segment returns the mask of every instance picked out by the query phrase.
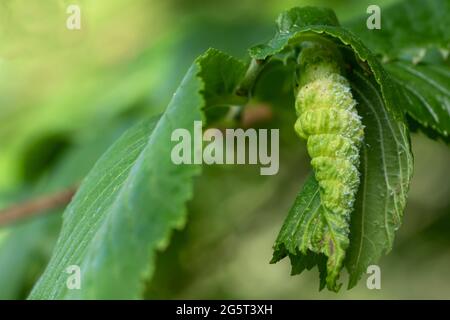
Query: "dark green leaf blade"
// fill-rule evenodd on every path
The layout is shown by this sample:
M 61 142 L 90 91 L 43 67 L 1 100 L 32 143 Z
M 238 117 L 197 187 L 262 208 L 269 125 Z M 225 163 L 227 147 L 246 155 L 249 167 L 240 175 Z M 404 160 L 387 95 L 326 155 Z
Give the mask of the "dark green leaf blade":
M 230 107 L 243 105 L 247 102 L 246 98 L 237 96 L 236 91 L 240 81 L 244 77 L 246 66 L 240 61 L 218 50 L 210 49 L 208 52 L 208 59 L 202 60 L 202 68 L 200 75 L 206 85 L 202 93 L 205 100 L 205 107 L 204 109 L 206 120 L 209 124 L 222 121 L 230 114 Z
M 446 0 L 435 0 L 429 1 L 411 0 L 401 2 L 381 11 L 381 30 L 369 30 L 366 26 L 366 17 L 362 17 L 348 24 L 348 27 L 360 37 L 374 53 L 378 55 L 385 64 L 386 69 L 390 71 L 399 91 L 402 95 L 402 103 L 398 106 L 407 114 L 432 138 L 440 137 L 448 141 L 450 129 L 450 93 L 448 89 L 450 81 L 450 70 L 448 61 L 450 46 L 450 32 L 448 32 L 448 12 L 450 12 L 450 2 Z
M 405 123 L 396 120 L 386 109 L 384 101 L 376 81 L 371 77 L 360 70 L 355 70 L 350 76 L 353 92 L 358 102 L 358 112 L 362 117 L 365 128 L 364 144 L 361 150 L 361 163 L 360 168 L 361 178 L 360 187 L 357 195 L 354 212 L 352 214 L 350 228 L 350 245 L 347 251 L 345 263 L 350 275 L 349 282 L 349 288 L 354 287 L 362 274 L 366 272 L 368 266 L 378 261 L 382 254 L 389 252 L 392 248 L 395 232 L 401 225 L 410 180 L 412 175 L 412 160 L 408 131 Z
M 315 7 L 303 7 L 301 8 L 294 8 L 281 13 L 277 19 L 277 29 L 276 34 L 268 43 L 255 46 L 249 49 L 250 56 L 255 59 L 262 60 L 271 55 L 273 55 L 279 52 L 286 47 L 295 33 L 303 30 L 312 26 L 338 26 L 339 23 L 333 10 Z
M 240 81 L 245 73 L 246 66 L 240 61 L 218 50 L 213 49 L 209 49 L 205 58 L 201 60 L 202 67 L 199 76 L 203 79 L 204 87 L 202 94 L 205 100 L 205 104 L 206 108 L 209 108 L 220 105 L 229 105 L 235 102 L 238 98 L 235 93 Z
M 319 186 L 313 175 L 309 177 L 302 190 L 299 194 L 286 219 L 275 243 L 273 257 L 271 262 L 274 264 L 289 254 L 292 266 L 292 274 L 297 274 L 306 269 L 311 269 L 314 265 L 318 264 L 322 279 L 320 288 L 327 284 L 328 289 L 334 291 L 338 291 L 341 285 L 337 283 L 349 241 L 347 228 L 343 227 L 344 223 L 338 217 L 327 212 L 321 204 Z
M 426 128 L 430 128 L 436 131 L 443 137 L 448 137 L 450 132 L 450 67 L 444 64 L 438 65 L 424 64 L 414 65 L 407 62 L 398 61 L 386 64 L 386 68 L 391 72 L 401 91 L 405 97 L 402 106 L 407 113 L 416 121 Z
M 450 34 L 448 31 L 448 14 L 450 11 L 450 2 L 446 0 L 433 0 L 429 1 L 415 0 L 407 0 L 395 4 L 387 8 L 381 8 L 381 29 L 367 29 L 366 22 L 368 15 L 364 15 L 345 26 L 357 34 L 366 44 L 372 51 L 383 56 L 385 60 L 391 60 L 400 58 L 412 60 L 419 61 L 425 56 L 427 50 L 439 49 L 448 51 L 450 48 Z

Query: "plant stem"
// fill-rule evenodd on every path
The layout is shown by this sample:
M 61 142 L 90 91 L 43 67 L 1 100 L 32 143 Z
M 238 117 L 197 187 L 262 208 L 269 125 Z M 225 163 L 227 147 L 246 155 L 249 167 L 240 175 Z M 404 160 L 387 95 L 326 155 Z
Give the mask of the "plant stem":
M 237 96 L 242 96 L 246 97 L 250 94 L 256 80 L 265 65 L 267 61 L 268 60 L 260 60 L 252 59 L 245 75 L 244 78 L 236 91 Z
M 23 219 L 33 217 L 42 214 L 51 209 L 54 209 L 68 204 L 71 200 L 76 191 L 77 187 L 70 187 L 70 188 L 48 195 L 44 196 L 21 203 L 15 205 L 5 209 L 0 210 L 0 227 L 11 224 Z

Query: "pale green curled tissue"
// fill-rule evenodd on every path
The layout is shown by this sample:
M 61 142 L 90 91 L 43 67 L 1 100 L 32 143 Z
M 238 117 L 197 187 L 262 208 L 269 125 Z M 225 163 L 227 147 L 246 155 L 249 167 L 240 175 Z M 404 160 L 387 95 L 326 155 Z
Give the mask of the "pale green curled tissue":
M 328 257 L 327 270 L 327 282 L 335 284 L 345 255 L 345 250 L 348 246 L 349 222 L 360 180 L 359 171 L 359 152 L 364 136 L 363 125 L 356 109 L 357 103 L 353 97 L 348 80 L 344 77 L 335 51 L 318 44 L 310 44 L 301 50 L 299 58 L 299 89 L 296 96 L 295 106 L 298 118 L 295 124 L 295 130 L 302 138 L 307 140 L 307 151 L 311 158 L 311 163 L 315 177 L 318 183 L 321 202 L 326 214 L 325 229 L 340 230 L 336 234 L 341 238 L 331 242 L 325 235 L 330 233 L 325 230 L 323 239 L 318 238 L 316 243 L 310 243 L 313 250 L 317 248 Z M 341 244 L 340 248 L 333 247 L 333 242 Z

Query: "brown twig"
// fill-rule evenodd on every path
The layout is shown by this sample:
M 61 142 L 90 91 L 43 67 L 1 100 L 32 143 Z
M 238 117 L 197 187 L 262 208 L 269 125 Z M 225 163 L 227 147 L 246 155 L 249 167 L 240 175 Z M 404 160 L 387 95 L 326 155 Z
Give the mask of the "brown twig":
M 68 204 L 71 200 L 76 191 L 77 187 L 72 187 L 62 191 L 24 202 L 2 210 L 0 210 L 0 227 L 13 223 L 26 218 L 33 217 L 46 212 L 46 211 L 60 207 Z

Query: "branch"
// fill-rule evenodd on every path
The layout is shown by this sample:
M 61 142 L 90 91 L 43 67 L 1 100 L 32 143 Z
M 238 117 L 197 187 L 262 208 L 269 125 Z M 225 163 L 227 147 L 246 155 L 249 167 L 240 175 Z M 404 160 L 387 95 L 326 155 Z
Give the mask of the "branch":
M 244 78 L 238 87 L 235 93 L 239 96 L 248 96 L 251 92 L 252 88 L 253 88 L 258 77 L 260 73 L 266 64 L 268 60 L 260 60 L 252 59 L 244 77 Z
M 76 191 L 77 187 L 72 187 L 65 190 L 28 201 L 14 205 L 14 206 L 1 210 L 0 211 L 0 227 L 17 222 L 19 220 L 36 216 L 42 214 L 51 209 L 53 209 L 67 205 L 71 200 Z

